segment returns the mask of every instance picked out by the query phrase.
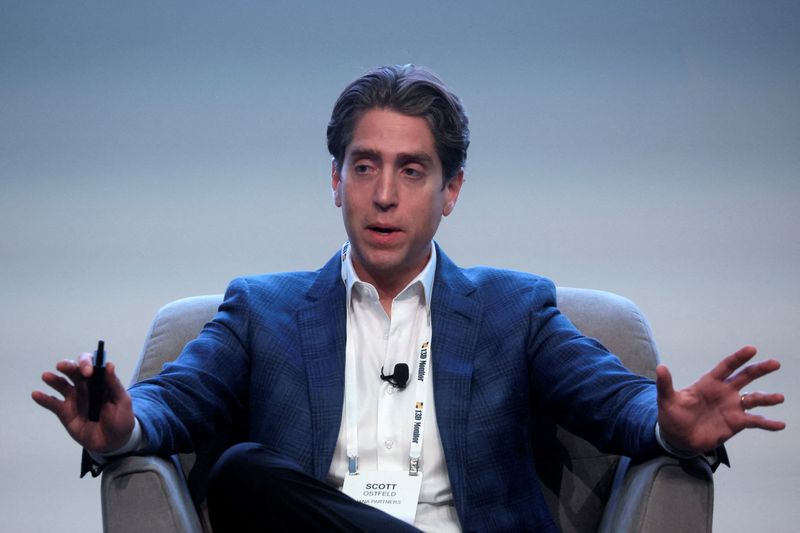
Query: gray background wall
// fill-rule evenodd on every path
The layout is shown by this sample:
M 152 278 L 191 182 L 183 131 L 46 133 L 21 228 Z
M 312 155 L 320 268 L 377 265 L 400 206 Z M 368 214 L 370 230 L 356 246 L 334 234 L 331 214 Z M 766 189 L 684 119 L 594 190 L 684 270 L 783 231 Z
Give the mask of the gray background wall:
M 0 1 L 0 353 L 7 378 L 0 389 L 0 528 L 7 531 L 91 531 L 100 529 L 99 480 L 77 480 L 79 451 L 51 415 L 35 406 L 28 396 L 55 361 L 90 349 L 103 336 L 123 376 L 129 376 L 152 314 L 163 304 L 178 297 L 223 291 L 229 278 L 248 273 L 318 267 L 344 240 L 339 214 L 329 198 L 329 159 L 324 146 L 325 121 L 338 92 L 352 78 L 376 64 L 412 62 L 431 66 L 463 97 L 471 115 L 473 138 L 465 187 L 455 214 L 444 222 L 437 238 L 454 260 L 465 265 L 482 263 L 542 273 L 562 284 L 612 290 L 634 299 L 650 317 L 663 357 L 683 386 L 742 344 L 751 343 L 785 364 L 780 374 L 763 380 L 761 388 L 784 390 L 789 402 L 769 413 L 790 423 L 782 435 L 753 432 L 736 437 L 729 446 L 734 468 L 717 473 L 716 531 L 794 531 L 800 518 L 800 466 L 796 452 L 800 412 L 797 406 L 800 237 L 800 6 L 795 2 L 471 2 L 231 2 L 222 6 L 191 2 L 30 2 Z

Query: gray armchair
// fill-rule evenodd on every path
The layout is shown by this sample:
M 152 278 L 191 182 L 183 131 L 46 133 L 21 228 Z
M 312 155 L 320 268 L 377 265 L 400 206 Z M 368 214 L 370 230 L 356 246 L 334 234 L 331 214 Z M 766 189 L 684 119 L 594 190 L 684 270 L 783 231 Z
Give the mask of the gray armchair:
M 681 461 L 666 456 L 639 463 L 625 457 L 603 454 L 588 443 L 545 419 L 540 417 L 534 444 L 537 468 L 545 495 L 556 521 L 564 532 L 711 532 L 714 485 L 711 470 L 703 460 Z M 158 532 L 210 532 L 205 503 L 205 475 L 217 456 L 235 437 L 221 434 L 216 441 L 197 453 L 170 457 L 126 457 L 112 463 L 103 472 L 101 492 L 104 530 L 110 533 L 147 531 Z M 607 292 L 559 287 L 558 292 L 559 307 L 582 332 L 599 340 L 610 350 L 618 355 L 630 370 L 653 378 L 658 356 L 648 323 L 638 308 L 628 300 Z M 158 373 L 164 363 L 173 359 L 213 316 L 221 300 L 220 294 L 182 299 L 167 305 L 158 312 L 147 336 L 132 382 L 136 382 Z

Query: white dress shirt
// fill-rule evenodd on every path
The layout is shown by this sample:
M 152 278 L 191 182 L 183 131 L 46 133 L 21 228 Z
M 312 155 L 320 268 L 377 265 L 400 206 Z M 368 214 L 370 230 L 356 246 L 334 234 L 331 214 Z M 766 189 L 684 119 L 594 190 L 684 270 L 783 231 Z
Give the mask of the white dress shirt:
M 345 281 L 349 318 L 347 329 L 347 353 L 355 353 L 355 361 L 347 360 L 346 365 L 356 364 L 358 391 L 358 454 L 360 471 L 408 471 L 412 429 L 411 418 L 414 409 L 416 380 L 411 377 L 408 388 L 400 389 L 380 379 L 382 369 L 385 374 L 391 374 L 398 363 L 406 363 L 413 374 L 416 370 L 418 353 L 417 340 L 430 331 L 430 304 L 436 266 L 436 249 L 433 245 L 428 265 L 393 299 L 390 318 L 384 310 L 375 287 L 360 280 L 355 272 L 349 252 L 343 255 L 342 276 Z M 424 531 L 460 532 L 436 418 L 431 372 L 426 379 L 430 386 L 425 407 L 425 417 L 420 468 L 423 475 L 415 525 Z M 341 489 L 348 471 L 346 417 L 343 411 L 342 423 L 328 478 L 329 483 Z M 430 359 L 436 358 L 436 346 L 431 344 Z

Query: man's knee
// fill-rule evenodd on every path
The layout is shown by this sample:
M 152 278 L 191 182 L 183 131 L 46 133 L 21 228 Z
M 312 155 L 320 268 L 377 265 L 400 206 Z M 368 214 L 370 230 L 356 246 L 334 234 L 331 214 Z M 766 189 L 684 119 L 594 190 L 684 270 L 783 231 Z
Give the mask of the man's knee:
M 254 443 L 240 443 L 226 450 L 219 458 L 210 472 L 208 478 L 210 490 L 217 488 L 223 488 L 241 482 L 246 481 L 249 476 L 245 475 L 248 469 L 248 464 L 252 462 L 253 455 L 258 452 L 254 451 L 261 445 Z
M 263 491 L 273 482 L 283 480 L 287 474 L 301 472 L 301 468 L 293 461 L 272 451 L 258 443 L 247 442 L 237 444 L 226 450 L 221 456 L 209 474 L 209 489 L 216 492 L 247 488 L 251 489 L 257 485 Z

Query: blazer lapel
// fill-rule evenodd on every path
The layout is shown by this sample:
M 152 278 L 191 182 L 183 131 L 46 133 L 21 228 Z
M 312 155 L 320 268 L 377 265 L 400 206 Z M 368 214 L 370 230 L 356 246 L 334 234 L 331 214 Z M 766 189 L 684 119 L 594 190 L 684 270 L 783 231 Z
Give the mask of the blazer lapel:
M 345 288 L 340 276 L 340 260 L 337 253 L 319 272 L 316 280 L 307 294 L 305 305 L 298 310 L 298 324 L 307 377 L 312 431 L 313 476 L 324 480 L 328 473 L 335 448 L 341 423 L 344 392 L 344 383 L 346 328 Z
M 483 306 L 474 296 L 470 297 L 475 288 L 456 265 L 437 246 L 438 262 L 432 297 L 432 354 L 434 393 L 437 419 L 456 507 L 461 517 L 465 516 L 463 505 L 466 488 L 466 432 L 470 395 L 470 385 L 473 369 L 473 358 Z

